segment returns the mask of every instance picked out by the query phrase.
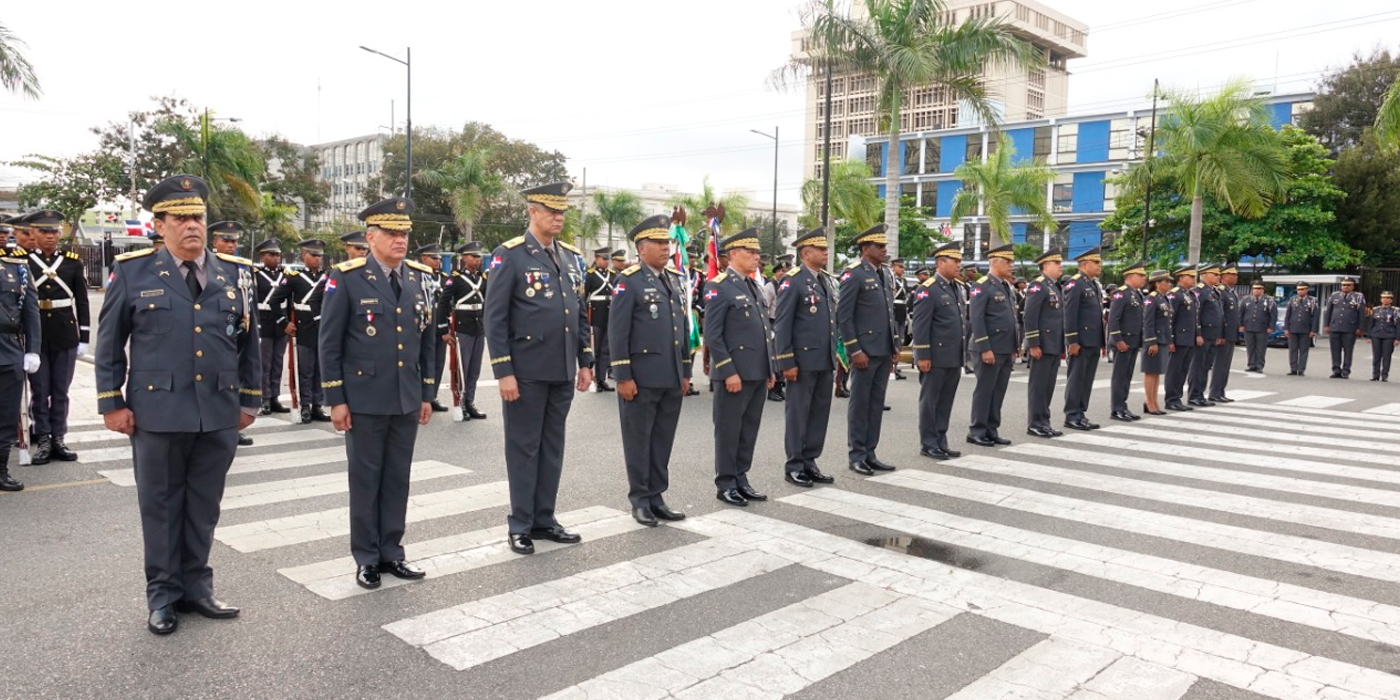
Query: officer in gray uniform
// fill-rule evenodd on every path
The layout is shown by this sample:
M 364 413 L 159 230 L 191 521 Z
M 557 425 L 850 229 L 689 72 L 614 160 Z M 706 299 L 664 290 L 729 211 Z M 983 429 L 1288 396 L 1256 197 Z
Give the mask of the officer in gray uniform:
M 720 241 L 721 249 L 728 253 L 729 269 L 708 282 L 705 289 L 704 341 L 710 352 L 711 369 L 709 375 L 714 395 L 713 410 L 717 499 L 730 505 L 747 506 L 749 501 L 766 501 L 767 496 L 753 489 L 748 478 L 763 412 L 766 391 L 775 384 L 771 335 L 760 287 L 755 275 L 759 268 L 760 245 L 757 228 L 748 228 Z
M 1058 248 L 1050 248 L 1035 259 L 1042 273 L 1027 287 L 1022 324 L 1025 348 L 1029 356 L 1029 377 L 1027 389 L 1028 419 L 1027 434 L 1038 437 L 1053 438 L 1064 434 L 1051 426 L 1051 404 L 1059 372 L 1061 358 L 1065 351 L 1065 307 L 1059 283 L 1062 272 L 1063 255 Z
M 1206 399 L 1215 403 L 1230 403 L 1234 401 L 1225 395 L 1237 340 L 1239 336 L 1241 321 L 1240 301 L 1235 289 L 1238 278 L 1237 267 L 1228 263 L 1221 263 L 1220 283 L 1216 288 L 1220 296 L 1223 321 L 1223 342 L 1213 347 L 1211 352 L 1212 358 L 1210 379 Z
M 878 224 L 854 238 L 861 257 L 841 273 L 837 311 L 837 321 L 851 366 L 851 395 L 847 410 L 849 469 L 864 475 L 871 475 L 875 470 L 889 471 L 895 468 L 879 460 L 876 453 L 880 439 L 886 392 L 890 376 L 892 357 L 898 350 L 902 335 L 896 326 L 893 305 L 895 279 L 885 263 L 887 257 L 885 224 Z
M 970 314 L 973 351 L 978 354 L 975 387 L 967 442 L 986 447 L 1011 444 L 1010 440 L 1000 436 L 998 430 L 1001 423 L 1001 410 L 1013 363 L 1017 354 L 1018 322 L 1016 315 L 1011 271 L 1015 255 L 1013 244 L 988 250 L 989 274 L 980 278 L 971 291 Z
M 1394 293 L 1384 290 L 1381 295 L 1381 305 L 1372 309 L 1371 322 L 1368 334 L 1372 341 L 1373 357 L 1373 372 L 1372 381 L 1388 381 L 1388 375 L 1395 347 L 1400 344 L 1400 308 L 1394 307 Z
M 1289 375 L 1304 376 L 1310 351 L 1319 328 L 1321 315 L 1317 300 L 1309 295 L 1309 285 L 1304 282 L 1298 282 L 1295 289 L 1295 296 L 1289 299 L 1285 312 L 1284 329 L 1288 343 L 1290 367 Z
M 774 331 L 774 355 L 776 367 L 786 380 L 785 405 L 785 481 L 800 487 L 811 487 L 815 483 L 834 483 L 834 478 L 822 472 L 816 462 L 823 452 L 833 394 L 834 372 L 837 365 L 836 332 L 835 282 L 825 270 L 829 253 L 829 242 L 823 226 L 799 235 L 793 244 L 800 259 L 798 266 L 786 273 L 778 284 Z
M 1062 285 L 1065 299 L 1065 342 L 1067 346 L 1068 364 L 1064 407 L 1066 427 L 1078 430 L 1091 430 L 1099 428 L 1099 424 L 1091 422 L 1086 417 L 1099 360 L 1105 351 L 1104 320 L 1104 292 L 1098 278 L 1102 270 L 1101 248 L 1095 247 L 1075 257 L 1079 271 Z
M 482 244 L 478 241 L 471 241 L 457 248 L 458 264 L 445 282 L 439 305 L 439 316 L 450 319 L 456 335 L 461 376 L 461 405 L 463 421 L 482 420 L 487 417 L 474 404 L 486 344 L 483 318 L 485 302 L 486 281 L 482 271 Z
M 918 285 L 912 295 L 912 345 L 916 367 L 920 370 L 919 418 L 920 455 L 937 460 L 945 460 L 959 457 L 962 453 L 948 448 L 947 435 L 953 404 L 962 374 L 964 351 L 965 304 L 958 287 L 959 268 L 962 256 L 960 243 L 944 243 L 933 252 L 936 272 Z
M 117 256 L 101 308 L 94 356 L 98 408 L 108 429 L 131 436 L 143 535 L 150 632 L 172 634 L 178 625 L 177 612 L 195 612 L 209 618 L 231 618 L 240 611 L 215 600 L 208 558 L 227 474 L 237 447 L 238 431 L 253 423 L 262 402 L 256 307 L 250 286 L 240 286 L 240 280 L 250 280 L 251 260 L 208 251 L 204 219 L 208 187 L 200 178 L 179 174 L 154 186 L 143 199 L 167 245 L 161 250 L 147 249 Z
M 554 517 L 565 447 L 565 426 L 575 390 L 584 392 L 592 382 L 594 361 L 584 295 L 584 263 L 580 250 L 557 239 L 563 228 L 570 183 L 556 182 L 521 191 L 528 203 L 529 228 L 524 235 L 508 240 L 494 250 L 488 271 L 485 322 L 491 364 L 503 401 L 506 463 L 510 488 L 511 511 L 508 520 L 508 541 L 513 552 L 532 555 L 534 537 L 562 543 L 578 543 L 582 537 L 565 529 Z
M 1167 291 L 1166 300 L 1172 311 L 1172 350 L 1165 377 L 1165 408 L 1174 411 L 1186 411 L 1195 410 L 1183 403 L 1183 390 L 1195 356 L 1205 344 L 1198 312 L 1198 299 L 1194 291 L 1196 284 L 1196 270 L 1194 266 L 1186 266 L 1175 271 L 1173 275 L 1177 280 L 1177 285 Z
M 1355 280 L 1346 277 L 1341 283 L 1341 290 L 1330 295 L 1324 307 L 1322 315 L 1323 332 L 1329 335 L 1332 364 L 1332 378 L 1349 378 L 1352 363 L 1355 341 L 1363 332 L 1366 310 L 1366 302 L 1364 296 L 1355 290 Z
M 1277 314 L 1277 304 L 1273 297 L 1264 295 L 1265 288 L 1262 282 L 1255 282 L 1251 288 L 1251 293 L 1240 301 L 1239 312 L 1241 325 L 1244 329 L 1247 357 L 1246 371 L 1262 373 L 1264 368 L 1269 335 L 1273 330 Z
M 595 385 L 598 392 L 610 392 L 615 389 L 606 382 L 611 372 L 611 356 L 609 355 L 608 326 L 613 288 L 619 272 L 611 268 L 609 260 L 610 250 L 606 247 L 594 250 L 594 264 L 586 270 L 584 291 L 587 302 L 587 319 L 591 329 L 594 345 L 594 356 L 596 364 Z
M 281 249 L 278 240 L 270 238 L 256 245 L 254 249 L 262 265 L 254 269 L 255 296 L 259 317 L 260 353 L 263 376 L 263 404 L 261 415 L 291 412 L 279 402 L 286 354 L 289 336 L 284 331 L 292 310 L 290 297 L 284 295 L 280 303 L 274 308 L 272 301 L 278 289 L 286 284 L 287 276 L 281 265 Z
M 1111 418 L 1120 421 L 1133 421 L 1142 418 L 1128 409 L 1127 399 L 1139 351 L 1143 345 L 1144 333 L 1144 299 L 1141 290 L 1146 284 L 1147 262 L 1143 261 L 1129 266 L 1123 272 L 1125 284 L 1111 295 L 1108 319 L 1109 340 L 1118 353 L 1112 372 L 1110 395 L 1111 401 Z
M 20 247 L 11 245 L 0 247 L 0 491 L 21 491 L 25 486 L 9 475 L 8 464 L 11 448 L 18 442 L 22 397 L 22 386 L 26 374 L 36 373 L 41 367 L 41 334 L 37 298 L 29 279 L 27 251 Z
M 669 484 L 669 464 L 684 396 L 689 387 L 692 369 L 689 359 L 689 325 L 685 275 L 670 265 L 670 215 L 651 216 L 630 230 L 629 236 L 636 246 L 640 263 L 626 268 L 613 282 L 606 343 L 610 346 L 618 403 L 624 456 L 633 518 L 641 524 L 655 527 L 661 520 L 674 521 L 684 519 L 684 514 L 671 509 L 663 499 Z
M 57 247 L 64 216 L 55 210 L 41 210 L 26 215 L 23 220 L 33 231 L 37 250 L 31 250 L 29 256 L 29 277 L 37 295 L 41 326 L 41 367 L 30 378 L 34 441 L 32 463 L 36 465 L 48 464 L 50 458 L 62 461 L 75 461 L 79 456 L 66 446 L 64 439 L 68 428 L 69 391 L 78 357 L 87 353 L 90 319 L 87 283 L 83 265 L 76 253 L 59 251 Z
M 341 262 L 326 276 L 318 343 L 324 386 L 335 429 L 345 432 L 350 492 L 350 547 L 356 566 L 356 584 L 365 589 L 379 588 L 383 572 L 404 580 L 423 578 L 424 572 L 406 561 L 402 540 L 405 528 L 411 464 L 419 425 L 426 425 L 432 416 L 431 398 L 436 394 L 434 360 L 437 341 L 431 295 L 424 285 L 435 272 L 428 266 L 406 258 L 414 203 L 404 198 L 388 198 L 365 209 L 357 216 L 366 223 L 371 256 Z
M 1225 320 L 1221 293 L 1218 286 L 1220 266 L 1212 263 L 1198 267 L 1199 282 L 1194 289 L 1199 319 L 1200 333 L 1205 343 L 1193 354 L 1189 377 L 1189 405 L 1199 407 L 1211 407 L 1215 404 L 1206 396 L 1215 349 L 1225 343 Z
M 1148 278 L 1153 290 L 1144 297 L 1144 332 L 1141 370 L 1143 375 L 1144 403 L 1144 413 L 1151 415 L 1165 415 L 1158 402 L 1162 376 L 1165 372 L 1174 348 L 1173 308 L 1166 297 L 1172 285 L 1172 279 L 1166 270 L 1153 270 Z

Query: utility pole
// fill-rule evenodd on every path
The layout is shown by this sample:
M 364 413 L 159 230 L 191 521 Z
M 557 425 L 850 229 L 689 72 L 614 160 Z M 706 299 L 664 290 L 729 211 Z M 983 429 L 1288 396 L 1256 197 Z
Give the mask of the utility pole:
M 407 82 L 406 127 L 406 150 L 405 181 L 404 198 L 411 198 L 411 180 L 413 169 L 412 149 L 411 82 L 411 47 L 406 48 L 406 59 L 400 59 L 377 50 L 361 45 L 362 50 L 378 55 L 405 66 Z
M 833 67 L 831 62 L 828 58 L 825 67 L 825 81 L 824 124 L 823 128 L 824 136 L 822 186 L 821 221 L 826 230 L 826 235 L 829 241 L 834 241 L 835 235 L 832 229 L 829 212 L 830 167 L 831 123 L 832 104 Z M 828 271 L 835 272 L 835 256 L 831 255 L 828 259 Z
M 1148 260 L 1148 240 L 1152 222 L 1150 215 L 1152 190 L 1152 179 L 1150 166 L 1155 150 L 1155 129 L 1157 121 L 1158 80 L 1154 78 L 1153 101 L 1148 139 L 1148 149 L 1144 160 L 1148 167 L 1147 176 L 1146 196 L 1144 204 L 1144 216 L 1142 240 L 1142 260 Z

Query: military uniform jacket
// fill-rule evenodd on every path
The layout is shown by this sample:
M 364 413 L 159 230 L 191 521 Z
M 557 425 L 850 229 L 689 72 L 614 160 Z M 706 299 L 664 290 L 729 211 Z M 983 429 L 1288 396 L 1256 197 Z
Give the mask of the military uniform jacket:
M 768 380 L 774 371 L 770 342 L 772 334 L 768 324 L 767 313 L 747 282 L 732 272 L 724 272 L 707 282 L 705 292 L 706 308 L 703 328 L 705 344 L 709 348 L 711 367 L 710 380 L 721 381 L 736 373 L 743 381 Z
M 1250 295 L 1240 299 L 1240 308 L 1241 323 L 1247 332 L 1267 332 L 1273 330 L 1277 313 L 1277 304 L 1273 297 L 1262 296 L 1257 299 Z
M 298 346 L 316 347 L 322 312 L 321 308 L 324 302 L 324 285 L 329 277 L 324 271 L 312 272 L 287 269 L 282 283 L 269 301 L 272 308 L 278 308 L 287 303 L 292 305 L 296 326 L 296 342 Z
M 1184 290 L 1174 285 L 1167 293 L 1166 300 L 1171 307 L 1172 313 L 1172 331 L 1169 343 L 1179 346 L 1194 347 L 1196 342 L 1196 338 L 1202 335 L 1201 323 L 1198 311 L 1198 302 L 1196 294 L 1191 290 Z
M 584 264 L 580 250 L 556 240 L 559 265 L 531 233 L 502 243 L 493 253 L 488 274 L 484 322 L 493 372 L 496 378 L 515 376 L 521 379 L 560 382 L 573 380 L 577 366 L 592 367 L 591 329 L 585 319 L 586 307 L 583 287 Z
M 485 304 L 486 286 L 485 276 L 480 272 L 468 272 L 458 269 L 453 271 L 443 284 L 438 305 L 438 315 L 442 320 L 450 319 L 454 322 L 456 332 L 479 337 L 484 335 L 484 325 L 483 320 Z
M 1400 307 L 1392 306 L 1381 306 L 1373 308 L 1372 312 L 1369 336 L 1376 339 L 1395 339 L 1400 338 Z
M 836 319 L 835 280 L 824 271 L 815 273 L 803 264 L 800 270 L 787 274 L 778 285 L 774 331 L 774 361 L 779 372 L 795 367 L 802 371 L 833 371 L 836 367 Z
M 90 312 L 84 268 L 76 253 L 57 252 L 51 257 L 44 256 L 41 252 L 35 251 L 29 254 L 30 282 L 35 289 L 41 321 L 42 349 L 46 352 L 67 350 L 89 341 Z
M 41 336 L 40 321 L 36 295 L 29 281 L 29 268 L 24 249 L 17 247 L 0 248 L 0 366 L 7 367 L 22 364 L 23 354 L 37 354 L 41 348 Z
M 1075 274 L 1062 285 L 1065 298 L 1065 344 L 1078 344 L 1085 347 L 1102 347 L 1104 343 L 1104 301 L 1102 289 L 1097 280 L 1080 274 Z
M 280 266 L 270 268 L 261 266 L 254 269 L 255 296 L 258 310 L 260 336 L 266 338 L 280 338 L 285 336 L 285 327 L 291 317 L 292 307 L 292 300 L 289 293 L 277 294 L 278 289 L 284 285 L 287 279 L 287 271 Z M 274 307 L 274 296 L 280 297 Z
M 1284 330 L 1289 333 L 1305 334 L 1318 332 L 1320 317 L 1317 300 L 1312 296 L 1304 297 L 1295 295 L 1289 299 L 1285 314 Z
M 1240 299 L 1233 288 L 1220 284 L 1217 288 L 1220 296 L 1223 320 L 1224 337 L 1229 341 L 1233 342 L 1237 337 L 1241 323 Z
M 448 333 L 451 328 L 451 315 L 437 312 L 443 298 L 447 296 L 446 289 L 451 278 L 450 274 L 429 268 L 430 272 L 422 276 L 425 295 L 434 311 L 434 327 L 436 335 L 439 339 Z
M 1330 332 L 1354 332 L 1363 327 L 1365 312 L 1365 297 L 1357 291 L 1347 294 L 1340 292 L 1334 292 L 1329 298 L 1324 308 L 1323 319 L 1323 325 L 1328 327 Z
M 1046 354 L 1059 355 L 1065 352 L 1065 330 L 1064 315 L 1065 311 L 1058 283 L 1048 280 L 1043 276 L 1039 276 L 1027 287 L 1023 319 L 1023 326 L 1025 333 L 1025 344 L 1027 348 L 1038 347 Z
M 1200 335 L 1204 338 L 1206 345 L 1212 345 L 1215 340 L 1224 337 L 1225 322 L 1220 293 L 1217 288 L 1204 284 L 1199 284 L 1194 290 L 1194 295 L 1197 301 L 1197 312 L 1199 320 Z
M 1015 301 L 1010 286 L 1004 281 L 989 275 L 981 277 L 971 291 L 970 310 L 971 331 L 974 350 L 979 353 L 989 350 L 997 354 L 1015 354 L 1018 338 L 1018 326 L 1015 309 Z
M 1168 346 L 1174 344 L 1174 309 L 1172 303 L 1165 297 L 1154 291 L 1147 294 L 1143 300 L 1144 318 L 1143 335 L 1143 347 L 1155 344 L 1164 349 Z M 1194 343 L 1194 336 L 1191 342 Z
M 879 268 L 862 259 L 844 271 L 840 277 L 837 311 L 838 324 L 848 357 L 860 351 L 872 357 L 891 356 L 902 342 L 902 333 L 898 330 L 894 314 L 892 273 L 883 266 Z
M 422 283 L 434 273 L 428 266 L 406 259 L 401 266 L 401 291 L 396 300 L 389 278 L 377 260 L 360 257 L 340 264 L 327 276 L 319 332 L 319 357 L 323 388 L 328 405 L 348 404 L 350 412 L 377 415 L 402 415 L 419 411 L 422 404 L 436 397 L 435 362 L 436 341 L 433 307 Z
M 240 287 L 240 267 L 245 274 L 253 266 L 250 260 L 206 251 L 204 266 L 206 281 L 199 299 L 192 298 L 177 261 L 167 249 L 148 249 L 116 257 L 99 316 L 99 325 L 94 354 L 98 409 L 102 413 L 129 407 L 134 413 L 137 428 L 144 431 L 194 433 L 237 427 L 241 408 L 255 409 L 261 406 L 261 372 L 256 309 L 249 287 Z
M 585 280 L 585 291 L 588 307 L 588 321 L 591 325 L 603 328 L 608 326 L 613 291 L 619 275 L 610 268 L 589 268 L 586 273 Z
M 1114 292 L 1110 300 L 1108 327 L 1110 342 L 1115 344 L 1121 340 L 1131 349 L 1142 347 L 1144 340 L 1144 305 L 1142 291 L 1126 286 Z
M 647 265 L 633 265 L 619 274 L 613 284 L 612 315 L 609 320 L 608 337 L 603 340 L 609 343 L 613 378 L 618 381 L 635 381 L 640 387 L 663 388 L 679 388 L 682 379 L 691 377 L 689 312 L 685 291 L 686 277 L 673 268 L 663 269 L 664 281 Z
M 935 273 L 916 288 L 912 296 L 912 344 L 915 361 L 929 360 L 934 368 L 963 367 L 966 311 L 957 281 L 950 281 Z

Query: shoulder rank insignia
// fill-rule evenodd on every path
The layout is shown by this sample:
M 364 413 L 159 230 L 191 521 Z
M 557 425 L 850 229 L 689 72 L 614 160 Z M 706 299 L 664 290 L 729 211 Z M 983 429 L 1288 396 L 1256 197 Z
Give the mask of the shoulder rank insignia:
M 151 247 L 125 253 L 115 256 L 114 261 L 124 261 L 146 256 L 156 253 L 156 248 Z
M 563 241 L 555 241 L 559 246 L 577 255 L 582 256 L 583 254 L 581 250 L 570 244 Z
M 629 276 L 634 274 L 641 270 L 641 265 L 634 264 L 623 270 L 621 274 L 625 276 Z M 666 269 L 670 269 L 669 267 Z
M 250 259 L 222 253 L 215 253 L 217 258 L 223 261 L 239 265 L 243 265 L 251 267 L 255 264 Z
M 522 236 L 518 236 L 518 237 L 508 240 L 502 244 L 502 248 L 511 249 L 524 243 L 526 237 Z
M 336 270 L 343 272 L 347 272 L 364 266 L 367 262 L 368 258 L 355 258 L 338 264 L 334 266 Z
M 404 262 L 411 268 L 424 272 L 433 272 L 433 268 L 425 264 L 413 260 L 405 259 Z

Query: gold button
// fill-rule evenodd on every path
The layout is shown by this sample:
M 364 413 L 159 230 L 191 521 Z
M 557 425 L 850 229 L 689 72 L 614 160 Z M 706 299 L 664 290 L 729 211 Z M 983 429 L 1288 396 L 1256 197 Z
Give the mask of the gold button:
M 196 373 L 195 378 L 197 382 L 202 381 L 202 374 L 197 374 Z
M 202 308 L 200 304 L 194 304 L 193 309 L 197 311 L 202 309 L 200 308 Z
M 399 343 L 401 344 L 398 344 L 398 350 L 402 351 L 404 348 L 403 344 Z
M 202 350 L 197 350 L 195 354 L 197 358 L 202 358 L 203 354 Z
M 195 333 L 202 333 L 202 328 L 198 326 L 194 328 Z
M 400 326 L 396 326 L 396 331 L 401 333 L 402 331 L 402 327 Z
M 362 376 L 363 374 L 363 372 L 361 371 L 357 371 L 357 376 Z
M 148 385 L 147 390 L 150 391 L 154 391 L 154 386 L 152 385 Z
M 402 360 L 398 361 L 398 367 L 402 367 L 404 366 L 404 362 Z
M 397 308 L 396 311 L 396 313 L 402 314 L 403 312 L 402 308 Z
M 148 303 L 148 308 L 153 309 L 155 308 L 155 304 L 154 303 L 150 303 L 149 305 Z

